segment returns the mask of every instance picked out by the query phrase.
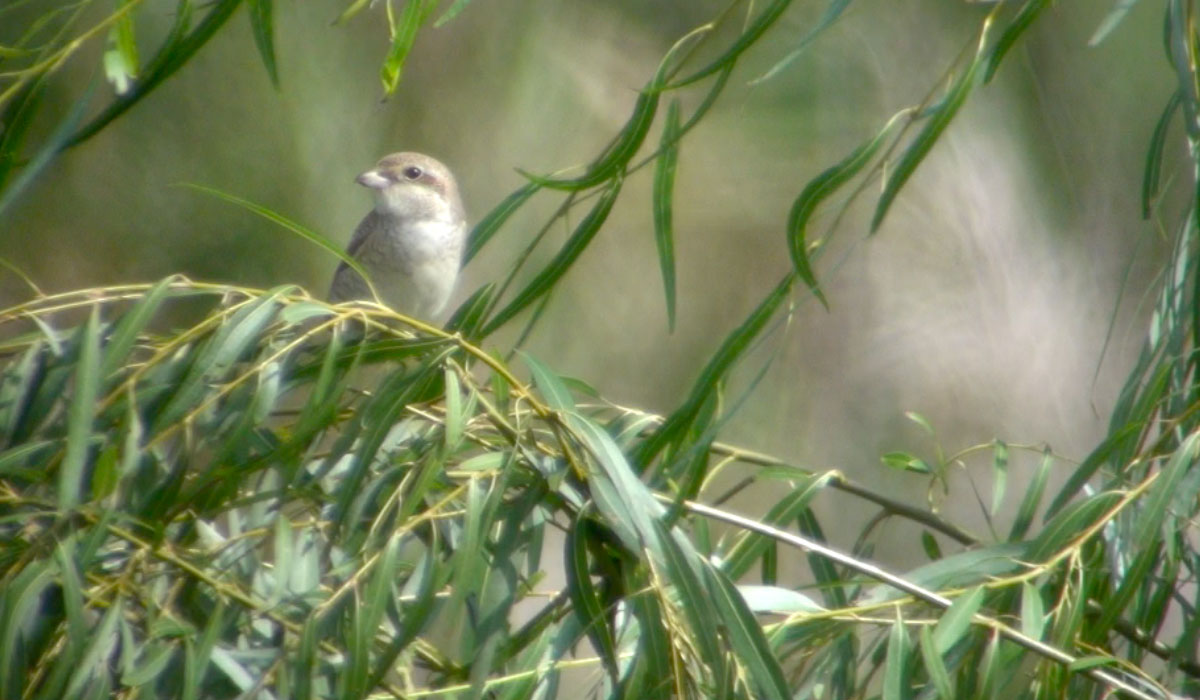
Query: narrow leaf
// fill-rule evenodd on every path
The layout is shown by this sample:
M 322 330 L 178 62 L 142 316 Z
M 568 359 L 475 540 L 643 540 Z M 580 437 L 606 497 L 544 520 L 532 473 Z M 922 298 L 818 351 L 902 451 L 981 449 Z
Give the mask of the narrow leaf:
M 502 202 L 495 207 L 474 227 L 469 237 L 463 259 L 463 264 L 466 265 L 515 212 L 530 198 L 542 188 L 540 184 L 533 182 L 528 182 L 505 198 Z
M 622 180 L 618 178 L 613 180 L 590 211 L 578 225 L 572 235 L 555 256 L 509 304 L 495 314 L 482 331 L 485 336 L 490 334 L 549 291 L 566 272 L 589 244 L 606 220 L 621 189 Z
M 679 101 L 674 99 L 669 105 L 660 145 L 660 153 L 656 167 L 653 192 L 653 208 L 656 242 L 664 288 L 669 329 L 672 333 L 675 327 L 676 297 L 673 219 L 673 193 L 679 146 L 678 142 L 680 126 Z
M 191 183 L 179 183 L 179 185 L 214 196 L 225 201 L 238 205 L 270 221 L 333 254 L 361 275 L 371 289 L 376 298 L 378 295 L 365 268 L 340 246 L 334 243 L 324 236 L 301 225 L 267 208 L 236 196 L 202 185 Z
M 1039 589 L 1027 581 L 1022 584 L 1021 611 L 1021 630 L 1024 635 L 1036 640 L 1041 640 L 1045 629 L 1045 617 L 1044 604 Z
M 93 307 L 88 319 L 80 334 L 80 351 L 76 366 L 68 417 L 66 451 L 60 466 L 58 502 L 61 509 L 66 510 L 78 505 L 82 494 L 85 469 L 91 444 L 94 415 L 100 384 L 100 337 L 99 312 L 97 307 Z
M 896 125 L 900 123 L 902 114 L 896 115 L 872 138 L 862 144 L 840 162 L 822 172 L 806 184 L 795 200 L 789 213 L 786 230 L 792 261 L 797 274 L 827 309 L 828 303 L 816 280 L 809 258 L 809 251 L 806 231 L 808 223 L 819 204 L 851 179 L 869 163 Z
M 391 48 L 381 68 L 380 76 L 386 95 L 394 92 L 400 80 L 406 60 L 415 42 L 416 36 L 425 14 L 425 0 L 407 0 L 397 25 L 393 30 Z
M 985 30 L 980 36 L 978 53 L 941 103 L 935 107 L 927 123 L 900 157 L 891 170 L 885 183 L 870 226 L 872 232 L 877 231 L 895 198 L 940 137 L 942 133 L 950 124 L 976 84 L 979 71 L 985 57 L 983 51 L 987 44 L 987 36 Z
M 984 83 L 990 82 L 1003 59 L 1011 48 L 1015 45 L 1016 41 L 1032 24 L 1039 14 L 1050 5 L 1051 0 L 1026 0 L 1026 2 L 1001 34 L 990 54 L 983 80 Z
M 1147 153 L 1142 186 L 1142 215 L 1144 219 L 1150 219 L 1154 202 L 1158 195 L 1161 179 L 1163 161 L 1167 137 L 1171 120 L 1182 103 L 1182 95 L 1181 91 L 1176 91 L 1168 102 L 1155 127 Z
M 273 9 L 273 0 L 247 0 L 249 15 L 255 42 L 264 66 L 273 85 L 278 89 L 279 85 L 278 69 L 275 54 Z
M 993 447 L 993 459 L 992 463 L 993 469 L 992 499 L 989 513 L 994 516 L 998 511 L 1003 502 L 1005 494 L 1009 460 L 1009 452 L 1007 446 L 1003 441 L 996 440 Z
M 885 672 L 882 691 L 882 700 L 909 700 L 912 696 L 908 670 L 908 661 L 910 653 L 908 635 L 900 615 L 899 606 L 896 610 L 896 620 L 893 624 L 888 640 Z
M 687 400 L 667 418 L 664 422 L 637 450 L 636 461 L 644 469 L 659 452 L 676 439 L 690 426 L 711 394 L 716 391 L 720 381 L 748 348 L 791 292 L 794 277 L 790 274 L 784 277 L 740 326 L 728 335 L 694 384 Z
M 919 646 L 927 673 L 937 692 L 938 696 L 944 700 L 955 700 L 956 696 L 953 691 L 949 675 L 928 627 L 923 626 L 920 630 L 919 637 Z

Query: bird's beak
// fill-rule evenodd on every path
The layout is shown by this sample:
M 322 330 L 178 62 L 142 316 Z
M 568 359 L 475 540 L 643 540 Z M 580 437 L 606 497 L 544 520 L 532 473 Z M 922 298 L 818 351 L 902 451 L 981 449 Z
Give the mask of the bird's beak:
M 385 188 L 390 184 L 389 180 L 381 175 L 375 170 L 370 170 L 360 175 L 356 178 L 356 182 L 361 185 L 370 189 L 381 190 Z

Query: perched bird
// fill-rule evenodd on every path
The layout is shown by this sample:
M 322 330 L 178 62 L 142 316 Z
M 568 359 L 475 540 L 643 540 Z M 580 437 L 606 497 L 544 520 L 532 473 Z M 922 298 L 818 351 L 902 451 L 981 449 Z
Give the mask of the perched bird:
M 372 190 L 375 197 L 375 207 L 359 222 L 346 251 L 366 269 L 383 303 L 402 313 L 426 320 L 433 319 L 443 310 L 456 284 L 467 232 L 465 216 L 455 179 L 445 165 L 431 157 L 414 152 L 402 152 L 385 156 L 371 169 L 358 176 L 356 182 Z M 329 294 L 330 301 L 373 300 L 371 291 L 359 273 L 343 262 L 336 270 Z

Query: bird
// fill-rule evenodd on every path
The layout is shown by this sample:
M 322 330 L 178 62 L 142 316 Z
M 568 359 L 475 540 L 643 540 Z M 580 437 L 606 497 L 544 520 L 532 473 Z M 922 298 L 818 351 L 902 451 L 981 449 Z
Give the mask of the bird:
M 347 253 L 365 268 L 379 295 L 379 301 L 399 312 L 424 320 L 434 320 L 445 307 L 454 290 L 460 270 L 467 231 L 466 219 L 456 180 L 448 167 L 430 156 L 413 152 L 399 152 L 385 156 L 371 169 L 358 176 L 355 181 L 373 192 L 375 205 L 357 226 L 347 247 Z M 335 272 L 327 299 L 333 303 L 375 299 L 370 288 L 359 273 L 343 261 Z

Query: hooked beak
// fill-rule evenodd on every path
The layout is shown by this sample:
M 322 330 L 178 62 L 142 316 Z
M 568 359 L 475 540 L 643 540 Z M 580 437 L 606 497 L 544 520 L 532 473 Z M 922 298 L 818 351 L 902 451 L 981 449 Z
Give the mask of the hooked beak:
M 358 176 L 355 181 L 359 184 L 370 189 L 381 190 L 385 188 L 390 184 L 389 180 L 381 175 L 375 170 L 370 170 Z

